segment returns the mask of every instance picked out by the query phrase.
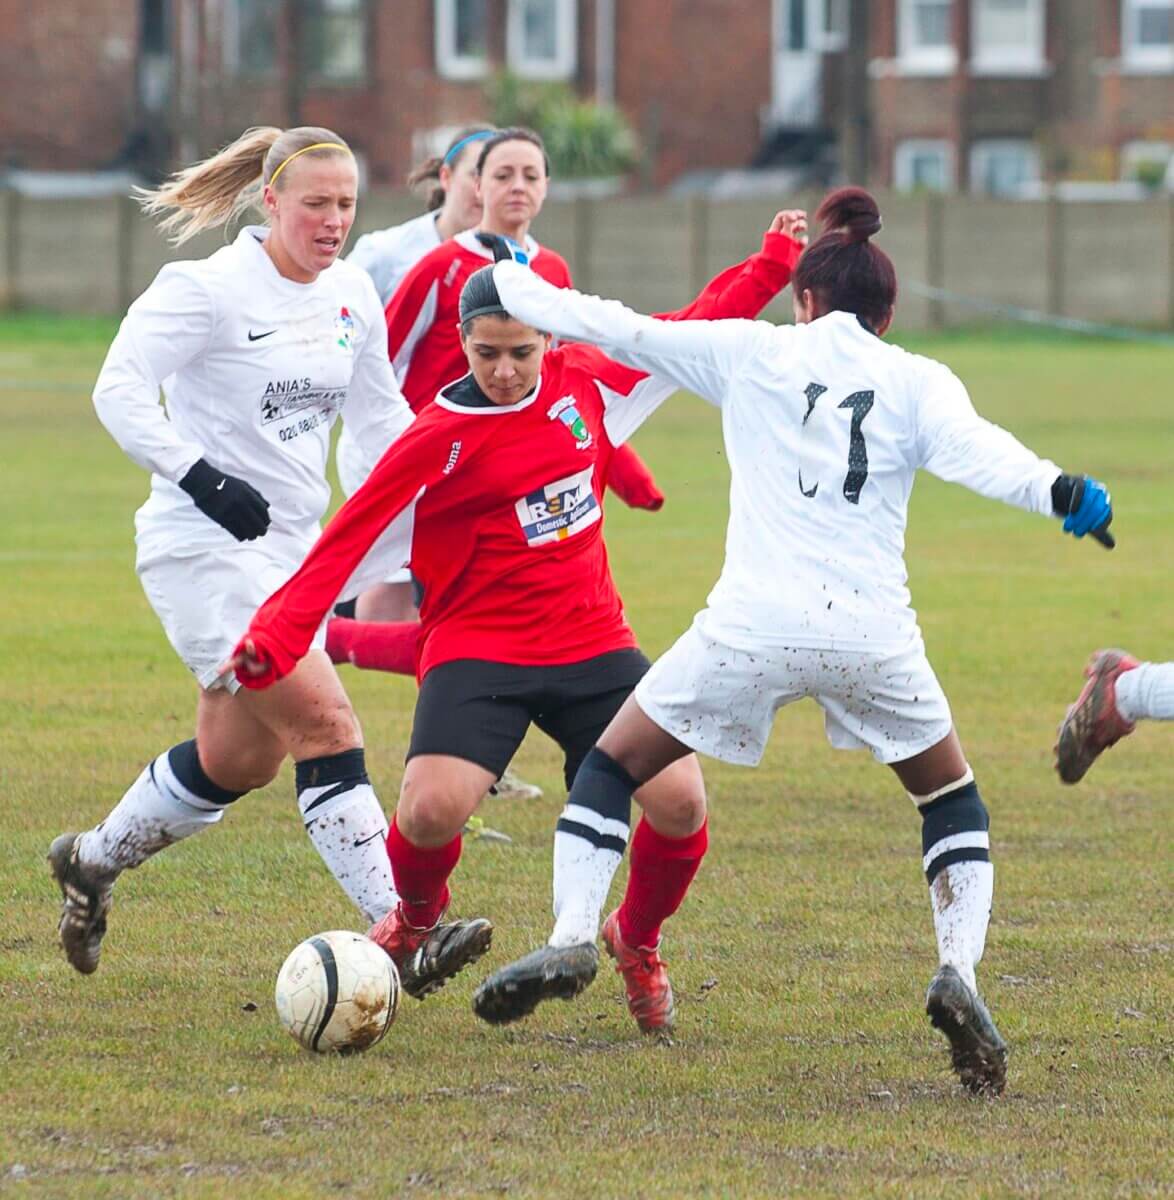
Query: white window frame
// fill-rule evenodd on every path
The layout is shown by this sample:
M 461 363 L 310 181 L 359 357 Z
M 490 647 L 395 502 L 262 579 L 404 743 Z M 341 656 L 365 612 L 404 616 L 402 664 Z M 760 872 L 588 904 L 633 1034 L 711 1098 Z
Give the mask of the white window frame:
M 227 76 L 257 79 L 270 79 L 278 74 L 280 66 L 276 49 L 273 50 L 273 59 L 271 64 L 262 69 L 247 68 L 242 65 L 240 50 L 241 27 L 240 0 L 225 0 L 221 13 L 221 56 L 222 66 Z
M 1144 46 L 1139 44 L 1137 38 L 1139 17 L 1144 9 L 1174 9 L 1174 0 L 1121 0 L 1121 35 L 1122 57 L 1125 64 L 1132 68 L 1159 73 L 1174 72 L 1174 40 L 1163 46 Z
M 974 74 L 989 75 L 1038 75 L 1045 71 L 1045 0 L 1022 0 L 1029 23 L 1029 42 L 1022 47 L 984 47 L 979 38 L 981 13 L 985 0 L 972 0 L 970 17 L 971 51 L 970 67 Z
M 457 0 L 434 0 L 434 49 L 437 72 L 443 78 L 454 80 L 472 80 L 484 78 L 490 73 L 488 47 L 484 55 L 463 55 L 458 53 L 456 47 L 457 19 Z M 483 0 L 484 6 L 488 8 L 488 0 Z
M 917 43 L 912 35 L 916 27 L 914 19 L 916 5 L 922 0 L 898 0 L 897 19 L 897 68 L 901 74 L 950 75 L 956 68 L 958 55 L 956 45 L 928 46 Z M 951 8 L 958 0 L 950 0 Z M 952 11 L 949 19 L 952 25 Z
M 985 175 L 984 160 L 1007 151 L 1025 152 L 1031 167 L 1028 178 L 1023 181 L 1026 186 L 1040 181 L 1040 161 L 1039 148 L 1028 138 L 987 138 L 974 141 L 969 147 L 969 179 L 971 193 L 999 196 L 1014 196 L 1014 192 L 1007 193 L 989 192 L 977 182 Z
M 912 138 L 897 142 L 894 153 L 893 185 L 895 189 L 902 191 L 912 191 L 923 184 L 913 177 L 913 162 L 919 156 L 934 154 L 939 155 L 944 164 L 942 192 L 950 192 L 956 188 L 956 165 L 954 144 L 948 139 Z
M 537 80 L 569 80 L 574 76 L 577 66 L 578 39 L 577 0 L 544 0 L 554 9 L 556 50 L 555 58 L 550 60 L 528 58 L 525 53 L 524 7 L 522 0 L 509 0 L 507 16 L 506 42 L 507 64 L 520 77 Z

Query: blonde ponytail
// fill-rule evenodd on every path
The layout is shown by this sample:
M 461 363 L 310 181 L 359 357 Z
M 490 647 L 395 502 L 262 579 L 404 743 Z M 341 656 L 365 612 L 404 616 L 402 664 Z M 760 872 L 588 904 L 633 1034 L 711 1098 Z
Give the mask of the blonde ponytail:
M 158 227 L 174 245 L 180 245 L 202 231 L 225 224 L 259 203 L 263 185 L 294 155 L 304 154 L 316 156 L 351 152 L 344 141 L 327 128 L 301 127 L 284 131 L 275 127 L 254 127 L 209 158 L 176 172 L 156 189 L 134 189 L 144 214 L 160 218 Z M 280 190 L 286 181 L 282 178 L 274 185 Z

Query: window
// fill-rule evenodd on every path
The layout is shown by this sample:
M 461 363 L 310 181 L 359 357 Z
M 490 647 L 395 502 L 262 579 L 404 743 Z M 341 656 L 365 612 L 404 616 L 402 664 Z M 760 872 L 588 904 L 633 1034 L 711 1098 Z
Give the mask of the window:
M 507 57 L 510 67 L 520 75 L 535 79 L 567 79 L 574 75 L 577 61 L 577 0 L 510 0 L 507 27 Z
M 945 74 L 954 70 L 957 57 L 952 35 L 952 0 L 899 0 L 898 19 L 898 55 L 901 69 L 910 73 Z
M 262 76 L 274 73 L 277 68 L 276 46 L 281 10 L 281 0 L 228 0 L 224 7 L 223 44 L 224 65 L 228 73 L 237 75 Z
M 302 46 L 303 65 L 309 75 L 319 81 L 353 83 L 365 81 L 367 71 L 366 48 L 368 34 L 366 0 L 307 0 L 303 7 Z
M 919 190 L 948 191 L 953 189 L 955 183 L 954 152 L 952 142 L 942 139 L 908 139 L 897 144 L 894 163 L 894 185 L 898 190 L 909 191 Z
M 1044 0 L 972 0 L 971 19 L 972 66 L 978 73 L 1039 73 L 1044 66 Z
M 1169 169 L 1174 151 L 1170 143 L 1158 141 L 1133 141 L 1122 146 L 1120 153 L 1120 175 L 1122 180 L 1138 181 L 1148 188 L 1161 187 Z
M 774 0 L 773 15 L 776 49 L 793 52 L 810 51 L 836 52 L 844 49 L 848 39 L 848 0 Z
M 991 139 L 977 141 L 972 145 L 969 158 L 971 191 L 996 196 L 1014 196 L 1020 193 L 1026 186 L 1039 180 L 1039 161 L 1037 149 L 1031 141 L 1016 139 Z
M 451 79 L 471 79 L 483 77 L 488 71 L 487 16 L 487 0 L 435 0 L 435 49 L 438 74 Z
M 1174 71 L 1174 0 L 1122 0 L 1122 41 L 1123 57 L 1130 66 L 1162 71 Z
M 838 51 L 844 49 L 848 43 L 849 21 L 848 0 L 824 0 L 822 47 L 825 51 Z

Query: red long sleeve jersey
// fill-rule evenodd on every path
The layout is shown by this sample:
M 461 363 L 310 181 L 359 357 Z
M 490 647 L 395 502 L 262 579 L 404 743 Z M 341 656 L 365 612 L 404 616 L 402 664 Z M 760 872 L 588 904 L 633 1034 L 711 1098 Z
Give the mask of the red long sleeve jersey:
M 493 263 L 493 252 L 480 244 L 469 230 L 431 250 L 409 271 L 385 308 L 388 335 L 388 350 L 400 387 L 412 410 L 418 412 L 436 397 L 441 389 L 464 375 L 468 368 L 459 340 L 459 297 L 465 282 L 477 269 Z M 532 269 L 551 284 L 562 287 L 571 287 L 570 269 L 562 257 L 528 238 Z
M 546 352 L 537 389 L 512 407 L 486 403 L 469 376 L 446 388 L 385 454 L 366 483 L 340 509 L 295 575 L 259 609 L 246 635 L 270 670 L 262 676 L 237 675 L 246 686 L 263 687 L 291 671 L 347 579 L 389 522 L 417 496 L 412 566 L 424 586 L 418 677 L 442 662 L 464 658 L 533 665 L 570 663 L 636 644 L 608 566 L 601 501 L 613 442 L 620 443 L 674 390 L 670 384 L 618 364 L 587 345 L 567 345 Z M 761 252 L 716 277 L 692 304 L 665 319 L 754 316 L 787 282 L 802 247 L 782 234 L 767 234 Z

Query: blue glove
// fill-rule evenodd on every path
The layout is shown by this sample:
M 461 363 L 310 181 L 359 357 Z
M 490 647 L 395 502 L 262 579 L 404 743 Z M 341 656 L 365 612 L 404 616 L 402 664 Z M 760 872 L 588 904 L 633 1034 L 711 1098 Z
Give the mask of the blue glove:
M 493 252 L 495 262 L 512 260 L 524 265 L 529 265 L 529 256 L 525 248 L 507 236 L 480 231 L 475 234 L 478 241 Z
M 1091 533 L 1100 541 L 1111 548 L 1112 538 L 1107 529 L 1113 518 L 1110 494 L 1104 484 L 1087 476 L 1062 474 L 1051 487 L 1055 515 L 1063 517 L 1063 530 L 1079 539 Z

